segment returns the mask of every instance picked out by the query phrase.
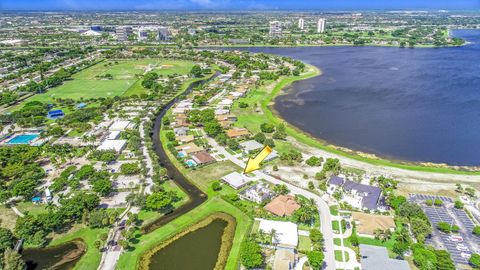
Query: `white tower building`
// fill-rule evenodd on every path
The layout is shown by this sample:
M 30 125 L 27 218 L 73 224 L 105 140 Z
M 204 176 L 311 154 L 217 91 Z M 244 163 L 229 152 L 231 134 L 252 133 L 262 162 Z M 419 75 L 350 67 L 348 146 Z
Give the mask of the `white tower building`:
M 282 34 L 282 25 L 280 21 L 271 21 L 270 24 L 269 33 L 270 37 L 280 37 Z
M 320 18 L 318 19 L 317 28 L 317 33 L 323 33 L 325 30 L 325 20 L 324 18 Z
M 301 17 L 298 21 L 298 28 L 301 30 L 305 29 L 304 28 L 304 19 L 302 18 Z

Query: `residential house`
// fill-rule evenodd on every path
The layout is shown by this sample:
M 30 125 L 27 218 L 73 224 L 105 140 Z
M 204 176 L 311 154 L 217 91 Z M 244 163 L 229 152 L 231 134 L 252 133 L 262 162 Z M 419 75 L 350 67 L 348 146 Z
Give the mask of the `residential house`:
M 294 250 L 281 248 L 276 250 L 275 253 L 274 261 L 273 265 L 273 269 L 278 270 L 291 270 L 295 269 L 295 266 L 297 261 L 297 257 Z
M 234 128 L 226 131 L 227 136 L 230 138 L 242 138 L 247 137 L 251 135 L 249 131 L 247 129 L 243 128 Z
M 258 150 L 263 148 L 265 146 L 261 144 L 254 140 L 249 140 L 240 143 L 240 146 L 246 154 L 250 153 L 252 151 Z
M 191 155 L 192 159 L 199 165 L 204 165 L 212 163 L 216 161 L 214 157 L 210 155 L 207 151 L 204 150 Z
M 384 247 L 361 244 L 359 244 L 361 257 L 360 259 L 361 265 L 362 270 L 375 270 L 382 269 L 386 267 L 390 270 L 409 270 L 410 268 L 408 262 L 404 260 L 391 259 L 386 248 Z
M 329 186 L 327 192 L 332 195 L 336 190 L 340 188 L 344 191 L 345 195 L 343 199 L 341 199 L 345 201 L 355 208 L 373 210 L 379 209 L 381 193 L 382 193 L 380 188 L 374 186 L 366 185 L 347 180 L 337 176 L 332 176 L 329 181 Z
M 189 128 L 187 127 L 178 127 L 180 128 L 175 128 L 173 129 L 176 136 L 186 136 L 189 130 Z
M 175 138 L 177 142 L 178 140 L 178 142 L 183 144 L 184 143 L 188 143 L 193 142 L 195 138 L 194 137 L 193 135 L 183 135 L 181 136 L 176 136 Z
M 252 181 L 252 179 L 243 174 L 237 172 L 233 172 L 229 174 L 222 177 L 221 180 L 225 182 L 231 186 L 236 189 L 239 189 L 244 186 L 248 183 Z
M 272 191 L 270 190 L 266 184 L 259 183 L 250 187 L 239 193 L 239 197 L 242 199 L 251 201 L 260 204 L 265 201 L 271 198 L 273 195 Z
M 298 243 L 298 225 L 292 222 L 278 221 L 269 220 L 261 219 L 260 218 L 259 229 L 265 233 L 270 233 L 274 232 L 276 234 L 272 238 L 272 244 L 282 248 L 289 249 L 293 249 L 293 250 L 297 247 Z
M 180 152 L 181 151 L 185 152 L 188 155 L 194 154 L 200 152 L 204 150 L 204 148 L 200 146 L 198 146 L 191 142 L 191 143 L 186 144 L 182 145 L 176 147 L 176 150 Z
M 301 207 L 299 203 L 297 203 L 294 196 L 290 195 L 279 195 L 264 207 L 264 209 L 270 212 L 275 215 L 283 217 L 286 216 L 290 216 L 297 210 Z

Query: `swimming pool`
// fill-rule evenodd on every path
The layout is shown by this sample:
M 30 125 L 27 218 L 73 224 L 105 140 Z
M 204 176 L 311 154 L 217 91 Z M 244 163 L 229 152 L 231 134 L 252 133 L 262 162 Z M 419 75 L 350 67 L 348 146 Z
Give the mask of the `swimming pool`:
M 186 163 L 188 166 L 189 167 L 195 167 L 197 164 L 195 161 L 190 159 L 191 160 L 187 160 Z
M 186 153 L 182 151 L 180 152 L 178 152 L 178 157 L 181 158 L 186 157 Z
M 15 144 L 31 144 L 29 143 L 39 137 L 40 134 L 36 133 L 31 133 L 33 134 L 25 134 L 17 135 L 5 143 L 10 145 Z

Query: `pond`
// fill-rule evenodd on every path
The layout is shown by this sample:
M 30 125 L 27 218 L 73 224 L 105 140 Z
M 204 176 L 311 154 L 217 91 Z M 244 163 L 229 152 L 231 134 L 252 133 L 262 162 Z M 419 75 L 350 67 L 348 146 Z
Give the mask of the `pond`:
M 151 256 L 150 261 L 149 270 L 156 270 L 165 269 L 172 270 L 211 270 L 215 268 L 222 244 L 222 236 L 229 222 L 222 219 L 214 219 L 211 223 L 194 231 L 188 233 L 167 245 Z
M 83 255 L 85 253 L 86 249 L 84 242 L 80 240 L 74 240 L 61 245 L 45 248 L 37 248 L 25 249 L 22 253 L 22 258 L 26 261 L 27 265 L 27 270 L 54 269 L 55 270 L 68 270 L 73 268 Z

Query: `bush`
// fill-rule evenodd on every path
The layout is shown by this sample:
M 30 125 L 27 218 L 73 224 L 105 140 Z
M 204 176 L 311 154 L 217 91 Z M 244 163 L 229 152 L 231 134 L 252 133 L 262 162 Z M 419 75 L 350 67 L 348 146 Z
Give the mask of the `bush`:
M 463 209 L 464 205 L 462 202 L 457 200 L 456 202 L 455 200 L 455 208 L 459 209 Z
M 120 168 L 121 174 L 126 175 L 134 175 L 140 173 L 141 170 L 137 163 L 123 163 Z
M 257 243 L 252 240 L 248 240 L 241 244 L 241 261 L 242 265 L 246 267 L 248 269 L 257 268 L 263 265 L 263 258 L 261 250 L 261 248 Z
M 437 199 L 434 200 L 434 205 L 437 206 L 442 206 L 443 202 L 441 201 L 443 200 Z
M 320 166 L 322 161 L 321 160 L 320 158 L 313 156 L 311 157 L 306 160 L 306 164 L 313 167 L 314 166 Z
M 473 234 L 477 236 L 480 236 L 480 226 L 475 226 L 472 231 Z
M 221 183 L 218 181 L 216 181 L 212 183 L 211 186 L 214 191 L 218 191 L 222 189 Z
M 266 133 L 270 133 L 274 132 L 275 128 L 276 127 L 272 124 L 266 123 L 264 123 L 260 125 L 260 128 L 262 132 Z
M 247 108 L 248 107 L 248 103 L 244 102 L 239 102 L 239 107 L 242 108 Z

